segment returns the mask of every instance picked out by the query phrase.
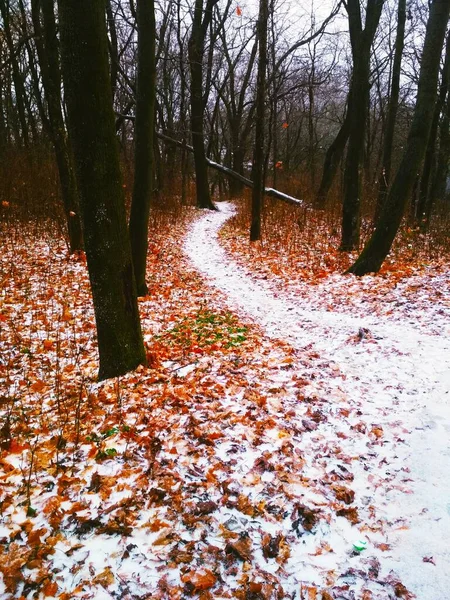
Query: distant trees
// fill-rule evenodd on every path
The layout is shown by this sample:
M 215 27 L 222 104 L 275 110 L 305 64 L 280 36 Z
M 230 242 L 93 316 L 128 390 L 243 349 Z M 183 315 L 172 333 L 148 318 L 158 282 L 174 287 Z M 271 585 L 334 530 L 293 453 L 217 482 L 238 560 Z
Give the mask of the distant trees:
M 83 242 L 78 193 L 71 151 L 68 143 L 62 107 L 59 40 L 57 34 L 53 0 L 31 0 L 31 11 L 35 37 L 35 41 L 42 82 L 43 92 L 47 109 L 47 117 L 44 121 L 50 138 L 53 143 L 60 181 L 62 199 L 68 227 L 69 247 L 71 252 L 83 250 Z
M 406 15 L 406 0 L 398 0 L 397 24 L 394 54 L 390 87 L 390 93 L 384 134 L 383 153 L 377 201 L 375 212 L 375 219 L 377 219 L 380 213 L 385 200 L 391 179 L 393 145 L 399 100 L 401 69 L 401 64 L 404 46 Z
M 169 196 L 180 197 L 183 204 L 189 203 L 194 185 L 196 206 L 213 209 L 216 194 L 242 197 L 244 178 L 254 177 L 253 234 L 257 237 L 260 207 L 256 200 L 263 185 L 261 173 L 270 173 L 273 187 L 302 198 L 314 208 L 341 213 L 341 251 L 355 250 L 359 245 L 360 223 L 378 222 L 402 156 L 415 104 L 421 55 L 429 5 L 418 0 L 338 0 L 322 23 L 306 3 L 293 3 L 289 10 L 276 0 L 268 0 L 265 80 L 261 86 L 258 55 L 261 22 L 252 3 L 223 0 L 103 0 L 107 36 L 110 97 L 115 113 L 116 136 L 120 144 L 123 169 L 133 188 L 128 226 L 138 295 L 148 293 L 145 278 L 149 216 L 153 206 L 162 206 Z M 53 147 L 71 251 L 82 248 L 81 216 L 71 147 L 68 142 L 66 119 L 66 84 L 61 87 L 59 28 L 55 0 L 0 0 L 0 151 L 30 170 L 39 169 L 39 150 Z M 417 168 L 409 213 L 415 225 L 425 231 L 434 225 L 438 211 L 449 211 L 445 189 L 450 153 L 450 40 L 433 104 L 434 111 L 425 154 Z M 208 158 L 233 170 L 242 178 L 236 178 L 224 170 L 209 177 Z M 0 193 L 7 185 L 0 177 Z M 8 165 L 0 167 L 8 176 Z M 192 145 L 193 160 L 187 149 Z
M 100 362 L 99 380 L 121 375 L 144 363 L 146 359 L 140 325 L 130 244 L 126 222 L 124 196 L 121 182 L 118 147 L 115 135 L 105 16 L 104 0 L 58 0 L 60 22 L 62 66 L 70 136 L 74 152 L 88 267 L 95 312 Z
M 194 150 L 194 156 L 196 179 L 197 204 L 198 208 L 216 209 L 210 197 L 205 150 L 204 127 L 205 93 L 203 86 L 203 64 L 205 49 L 205 41 L 208 28 L 212 20 L 212 10 L 219 0 L 206 0 L 206 7 L 202 0 L 195 0 L 191 34 L 189 41 L 189 61 L 191 80 L 191 125 L 192 143 Z
M 374 232 L 357 260 L 350 268 L 348 272 L 358 275 L 362 275 L 378 271 L 389 252 L 401 222 L 407 202 L 412 190 L 417 171 L 420 166 L 424 156 L 432 122 L 435 103 L 440 59 L 450 11 L 450 0 L 434 0 L 431 6 L 427 26 L 418 84 L 417 99 L 412 124 L 410 129 L 404 154 L 399 168 L 385 202 Z
M 261 237 L 261 215 L 264 191 L 265 173 L 264 157 L 265 155 L 264 140 L 265 120 L 265 102 L 267 67 L 268 63 L 267 56 L 267 35 L 269 11 L 269 0 L 260 0 L 259 5 L 259 13 L 257 29 L 257 40 L 259 48 L 258 59 L 257 85 L 256 90 L 256 120 L 252 175 L 253 184 L 252 197 L 252 209 L 250 235 L 250 241 L 258 241 Z

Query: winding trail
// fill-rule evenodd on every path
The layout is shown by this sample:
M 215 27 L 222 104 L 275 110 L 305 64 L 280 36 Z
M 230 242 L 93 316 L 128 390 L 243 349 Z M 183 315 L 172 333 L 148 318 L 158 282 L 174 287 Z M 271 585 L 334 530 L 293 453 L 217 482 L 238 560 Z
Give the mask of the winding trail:
M 366 502 L 375 505 L 388 529 L 387 534 L 390 549 L 377 555 L 384 571 L 394 570 L 408 589 L 420 600 L 445 600 L 450 594 L 450 381 L 450 341 L 448 337 L 429 334 L 420 326 L 403 325 L 398 317 L 363 318 L 349 314 L 307 309 L 304 298 L 301 303 L 288 291 L 280 293 L 269 281 L 255 281 L 249 272 L 235 264 L 219 245 L 217 233 L 225 221 L 232 216 L 234 209 L 231 204 L 220 204 L 221 211 L 204 213 L 192 227 L 186 240 L 184 249 L 192 264 L 208 282 L 226 295 L 229 307 L 262 326 L 269 337 L 286 341 L 299 351 L 314 350 L 324 378 L 315 384 L 325 396 L 338 387 L 357 408 L 364 422 L 381 426 L 385 434 L 378 455 L 367 454 L 366 463 L 357 465 L 355 472 L 355 483 L 370 497 Z M 356 451 L 351 436 L 346 440 L 338 440 L 349 454 Z M 381 474 L 377 484 L 367 476 L 370 460 L 372 469 Z M 370 339 L 357 341 L 361 327 L 369 330 Z M 337 382 L 330 381 L 337 368 L 340 374 Z M 382 483 L 387 477 L 391 477 L 389 487 Z M 449 331 L 445 321 L 442 331 Z

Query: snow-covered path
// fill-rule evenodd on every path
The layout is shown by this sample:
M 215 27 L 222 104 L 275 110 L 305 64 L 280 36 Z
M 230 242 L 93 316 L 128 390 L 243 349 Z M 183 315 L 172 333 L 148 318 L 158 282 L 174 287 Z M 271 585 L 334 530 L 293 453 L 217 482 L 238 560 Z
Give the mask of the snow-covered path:
M 364 464 L 356 464 L 354 489 L 369 496 L 364 502 L 375 506 L 387 528 L 389 551 L 376 554 L 384 571 L 394 570 L 406 586 L 420 600 L 443 600 L 448 597 L 450 586 L 450 430 L 450 354 L 449 323 L 444 314 L 440 337 L 429 333 L 419 320 L 416 327 L 405 325 L 395 314 L 389 317 L 365 318 L 349 314 L 307 309 L 304 298 L 300 303 L 291 292 L 280 293 L 267 281 L 257 281 L 229 258 L 219 244 L 217 237 L 219 228 L 234 213 L 232 205 L 222 204 L 219 212 L 203 214 L 191 229 L 185 244 L 185 251 L 193 265 L 210 283 L 226 294 L 229 306 L 262 326 L 268 336 L 287 341 L 298 350 L 307 349 L 316 351 L 324 379 L 315 383 L 317 392 L 326 396 L 338 387 L 358 409 L 361 421 L 371 426 L 381 426 L 384 435 L 378 453 L 366 455 Z M 351 436 L 338 442 L 351 455 L 361 455 L 361 448 L 353 447 Z M 329 383 L 333 373 L 339 373 L 338 383 Z M 380 472 L 378 481 L 366 473 Z

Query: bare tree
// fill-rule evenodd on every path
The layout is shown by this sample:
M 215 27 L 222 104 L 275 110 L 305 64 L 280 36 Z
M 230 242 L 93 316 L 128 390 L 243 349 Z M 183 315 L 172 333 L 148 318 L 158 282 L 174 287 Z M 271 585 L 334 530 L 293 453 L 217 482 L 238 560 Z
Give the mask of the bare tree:
M 152 188 L 153 166 L 154 133 L 156 66 L 155 54 L 156 40 L 156 30 L 154 4 L 154 0 L 137 0 L 138 61 L 135 132 L 135 171 L 134 184 L 129 226 L 134 271 L 136 279 L 137 292 L 139 296 L 145 296 L 148 292 L 146 281 L 146 265 L 148 245 L 148 229 Z
M 73 145 L 85 241 L 86 254 L 95 312 L 100 360 L 99 379 L 105 379 L 123 374 L 146 362 L 138 310 L 130 244 L 128 235 L 117 145 L 109 71 L 105 7 L 103 0 L 58 0 L 60 21 L 62 68 L 70 136 Z
M 35 41 L 48 115 L 47 124 L 47 129 L 54 148 L 61 188 L 61 192 L 68 230 L 70 251 L 74 252 L 83 249 L 83 242 L 78 194 L 71 152 L 67 142 L 66 130 L 62 108 L 61 87 L 60 54 L 53 0 L 32 0 L 31 4 L 33 25 L 36 37 Z
M 349 127 L 349 137 L 344 176 L 344 189 L 341 242 L 340 249 L 344 251 L 351 251 L 359 247 L 360 228 L 361 175 L 369 100 L 370 84 L 369 80 L 370 72 L 370 58 L 371 48 L 380 18 L 384 0 L 367 0 L 365 23 L 364 29 L 362 25 L 361 9 L 359 0 L 347 0 L 347 7 L 353 63 L 353 68 L 349 104 L 352 109 L 348 111 Z
M 416 175 L 424 156 L 429 135 L 434 111 L 440 59 L 450 12 L 450 0 L 435 0 L 431 5 L 427 26 L 418 85 L 417 99 L 412 123 L 409 133 L 406 148 L 399 168 L 385 202 L 375 230 L 358 258 L 348 271 L 357 275 L 362 275 L 379 270 L 390 250 L 400 225 L 405 209 L 407 201 L 410 196 Z
M 191 35 L 188 46 L 191 78 L 191 115 L 192 143 L 194 150 L 194 157 L 196 178 L 197 206 L 201 208 L 216 209 L 211 199 L 209 190 L 203 125 L 205 104 L 203 90 L 203 64 L 205 49 L 205 41 L 208 28 L 212 18 L 212 9 L 219 0 L 207 0 L 206 7 L 203 7 L 203 0 L 195 0 L 194 12 Z
M 404 45 L 406 14 L 406 0 L 399 0 L 398 4 L 396 37 L 392 72 L 391 85 L 388 109 L 386 125 L 384 134 L 383 155 L 378 196 L 375 217 L 376 222 L 386 198 L 391 176 L 393 144 L 395 127 L 398 108 L 400 88 L 401 64 Z
M 256 111 L 255 144 L 253 158 L 252 178 L 253 182 L 252 201 L 252 209 L 250 235 L 250 241 L 258 241 L 261 237 L 261 215 L 264 190 L 265 169 L 264 160 L 265 101 L 266 89 L 266 78 L 268 62 L 267 57 L 267 35 L 269 11 L 269 0 L 260 0 L 259 7 L 259 14 L 257 28 L 257 37 L 259 49 L 258 58 L 258 66 L 256 96 Z

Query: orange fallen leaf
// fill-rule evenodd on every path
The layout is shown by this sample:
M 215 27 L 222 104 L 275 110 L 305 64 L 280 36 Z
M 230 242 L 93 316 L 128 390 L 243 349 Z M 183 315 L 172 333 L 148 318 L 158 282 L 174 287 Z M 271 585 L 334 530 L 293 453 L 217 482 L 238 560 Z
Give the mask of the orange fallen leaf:
M 8 449 L 9 453 L 14 454 L 19 454 L 30 447 L 28 444 L 21 444 L 15 440 L 11 440 Z
M 216 576 L 212 572 L 207 569 L 195 572 L 192 571 L 182 576 L 183 583 L 188 584 L 193 587 L 193 591 L 203 591 L 212 588 L 215 584 L 217 580 Z
M 58 584 L 55 582 L 51 582 L 49 581 L 43 586 L 42 591 L 43 592 L 45 596 L 51 597 L 55 597 L 57 593 L 58 589 Z

